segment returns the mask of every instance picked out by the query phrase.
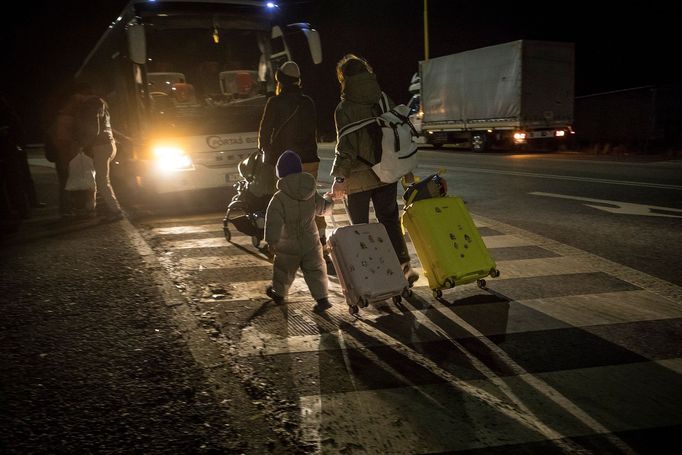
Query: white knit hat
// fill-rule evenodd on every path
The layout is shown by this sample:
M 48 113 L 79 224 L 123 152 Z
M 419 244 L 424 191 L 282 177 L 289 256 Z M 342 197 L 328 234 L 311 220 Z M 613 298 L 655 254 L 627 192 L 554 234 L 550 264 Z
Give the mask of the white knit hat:
M 293 61 L 285 61 L 279 69 L 282 73 L 288 76 L 296 79 L 300 79 L 300 70 L 297 64 Z

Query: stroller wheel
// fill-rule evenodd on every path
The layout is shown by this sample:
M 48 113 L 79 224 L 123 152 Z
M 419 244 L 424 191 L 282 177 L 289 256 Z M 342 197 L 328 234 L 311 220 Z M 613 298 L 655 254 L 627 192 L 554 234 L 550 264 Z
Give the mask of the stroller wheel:
M 224 235 L 227 242 L 230 242 L 231 240 L 231 233 L 228 227 L 224 225 L 223 229 Z
M 258 236 L 251 236 L 252 244 L 255 248 L 259 248 L 261 240 Z

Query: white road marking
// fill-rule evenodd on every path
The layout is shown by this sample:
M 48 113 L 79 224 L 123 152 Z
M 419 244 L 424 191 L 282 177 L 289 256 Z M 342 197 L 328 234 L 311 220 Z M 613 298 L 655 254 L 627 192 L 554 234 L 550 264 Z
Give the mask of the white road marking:
M 575 327 L 580 327 L 642 321 L 682 318 L 682 307 L 677 303 L 643 290 L 603 293 L 522 300 L 522 304 Z
M 168 235 L 189 234 L 211 232 L 215 232 L 222 235 L 222 226 L 217 222 L 200 225 L 190 225 L 152 228 L 151 230 L 154 234 L 161 235 Z
M 583 204 L 589 207 L 608 212 L 618 214 L 645 216 L 677 218 L 682 218 L 682 213 L 682 209 L 632 203 L 608 200 L 597 199 L 574 196 L 551 193 L 539 192 L 531 192 L 530 195 L 541 196 L 565 199 L 598 203 L 612 206 L 612 207 L 587 204 Z M 680 213 L 681 215 L 677 215 L 652 212 L 652 210 L 657 210 L 667 212 Z
M 583 273 L 598 272 L 599 270 L 573 258 L 564 256 L 556 257 L 531 259 L 496 261 L 496 265 L 502 274 L 501 278 L 522 278 L 566 274 Z M 489 244 L 488 239 L 484 243 Z
M 482 237 L 487 248 L 498 248 L 511 247 L 530 246 L 534 244 L 526 239 L 512 235 L 498 235 L 494 236 Z
M 682 318 L 682 308 L 679 304 L 643 290 L 637 290 L 536 299 L 529 299 L 507 302 L 480 303 L 476 305 L 476 314 L 488 314 L 487 318 L 478 325 L 477 330 L 484 336 L 542 331 L 570 328 L 582 328 L 591 326 L 655 320 Z M 290 335 L 287 339 L 260 332 L 249 326 L 242 334 L 238 351 L 240 356 L 269 355 L 313 352 L 339 349 L 338 343 L 326 342 L 335 335 L 326 333 L 311 335 Z M 337 317 L 344 316 L 347 306 L 342 298 L 333 299 L 333 308 L 327 311 Z M 369 321 L 383 315 L 371 307 L 362 310 L 362 318 Z M 452 339 L 451 335 L 441 333 L 442 336 L 432 338 L 422 337 L 417 341 L 424 343 L 446 339 Z M 527 318 L 527 307 L 549 316 L 546 318 Z M 426 300 L 430 299 L 430 292 L 418 290 L 415 292 Z M 376 346 L 365 343 L 364 347 Z
M 682 186 L 678 185 L 631 181 L 616 180 L 574 176 L 550 174 L 516 171 L 509 171 L 503 170 L 450 166 L 442 166 L 444 169 L 457 171 L 485 173 L 494 174 L 509 175 L 525 177 L 561 180 L 617 185 L 664 189 L 675 190 L 682 190 Z M 423 168 L 433 168 L 433 166 L 423 166 Z

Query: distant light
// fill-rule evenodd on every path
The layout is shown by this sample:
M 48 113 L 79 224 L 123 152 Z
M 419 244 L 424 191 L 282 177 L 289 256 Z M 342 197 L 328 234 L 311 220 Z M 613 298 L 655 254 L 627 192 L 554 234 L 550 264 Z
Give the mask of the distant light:
M 268 8 L 276 8 L 279 6 L 276 3 L 272 2 L 267 2 L 266 5 Z
M 119 16 L 116 20 L 117 22 L 122 20 L 122 16 Z
M 563 130 L 559 130 L 555 131 L 555 136 L 557 137 L 561 137 L 565 136 L 565 131 Z

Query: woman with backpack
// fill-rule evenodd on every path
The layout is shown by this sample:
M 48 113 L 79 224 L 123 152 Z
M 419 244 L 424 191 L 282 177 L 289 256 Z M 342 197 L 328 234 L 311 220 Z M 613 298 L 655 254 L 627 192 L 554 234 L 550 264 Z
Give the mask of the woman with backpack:
M 399 209 L 397 203 L 397 183 L 382 183 L 370 167 L 381 159 L 381 131 L 376 123 L 339 137 L 335 152 L 335 159 L 330 173 L 334 178 L 332 189 L 335 200 L 347 196 L 349 217 L 352 224 L 365 223 L 369 222 L 369 202 L 372 201 L 378 221 L 384 225 L 401 264 L 406 278 L 411 284 L 418 279 L 418 275 L 410 265 L 410 258 L 400 224 Z M 381 114 L 380 101 L 382 93 L 375 74 L 367 61 L 353 54 L 347 54 L 338 62 L 336 70 L 341 89 L 341 100 L 335 111 L 335 122 L 337 134 L 347 125 Z M 389 99 L 390 108 L 395 104 Z

